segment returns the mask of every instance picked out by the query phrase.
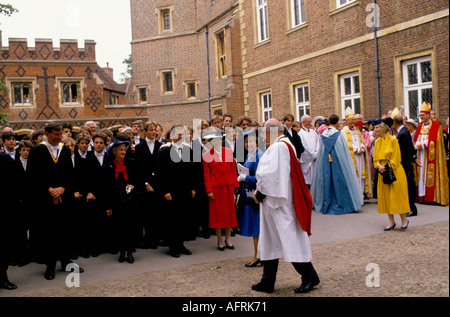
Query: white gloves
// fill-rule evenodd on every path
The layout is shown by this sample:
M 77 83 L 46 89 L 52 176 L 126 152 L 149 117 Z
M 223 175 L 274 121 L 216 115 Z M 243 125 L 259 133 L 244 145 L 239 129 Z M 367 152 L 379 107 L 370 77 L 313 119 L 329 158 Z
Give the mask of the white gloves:
M 244 175 L 240 174 L 237 179 L 238 182 L 242 182 L 246 180 L 246 175 Z

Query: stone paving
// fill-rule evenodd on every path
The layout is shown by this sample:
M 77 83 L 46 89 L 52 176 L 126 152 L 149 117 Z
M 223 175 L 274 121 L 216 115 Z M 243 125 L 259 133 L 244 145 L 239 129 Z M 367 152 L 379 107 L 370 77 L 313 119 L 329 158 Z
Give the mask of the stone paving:
M 405 232 L 397 230 L 343 240 L 312 244 L 313 263 L 321 279 L 320 285 L 313 291 L 307 294 L 295 294 L 293 289 L 301 283 L 301 279 L 292 266 L 281 259 L 274 293 L 270 294 L 255 292 L 250 289 L 251 285 L 259 281 L 262 273 L 262 268 L 245 268 L 244 264 L 249 261 L 249 257 L 196 264 L 187 267 L 155 271 L 136 275 L 93 282 L 84 282 L 82 287 L 76 288 L 59 287 L 33 290 L 25 293 L 6 292 L 0 289 L 0 297 L 10 296 L 33 297 L 404 297 L 449 297 L 449 224 L 448 220 L 408 228 Z M 367 265 L 372 263 L 379 266 L 379 287 L 368 287 L 365 282 L 368 275 L 375 272 L 366 270 Z

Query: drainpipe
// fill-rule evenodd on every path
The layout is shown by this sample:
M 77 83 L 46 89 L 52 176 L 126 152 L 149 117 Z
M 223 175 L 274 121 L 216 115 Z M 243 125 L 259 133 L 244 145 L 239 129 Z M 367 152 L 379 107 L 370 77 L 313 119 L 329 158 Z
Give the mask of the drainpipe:
M 207 74 L 208 94 L 208 105 L 209 117 L 209 121 L 211 121 L 211 95 L 210 76 L 210 67 L 209 48 L 209 29 L 207 25 L 206 28 L 205 32 L 206 36 L 206 48 L 207 68 Z
M 378 47 L 378 42 L 377 33 L 379 21 L 379 14 L 376 2 L 376 0 L 373 0 L 373 5 L 375 12 L 374 26 L 373 27 L 374 37 L 375 67 L 376 89 L 376 100 L 377 104 L 378 118 L 382 117 L 381 116 L 380 92 L 380 84 L 381 72 L 379 68 Z

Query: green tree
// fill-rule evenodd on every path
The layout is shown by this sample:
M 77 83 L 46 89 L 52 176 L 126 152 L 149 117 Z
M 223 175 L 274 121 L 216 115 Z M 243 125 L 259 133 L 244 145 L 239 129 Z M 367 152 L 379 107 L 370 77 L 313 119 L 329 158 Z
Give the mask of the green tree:
M 0 16 L 10 16 L 14 13 L 18 12 L 18 10 L 11 5 L 9 4 L 4 4 L 0 3 Z M 9 114 L 7 113 L 0 113 L 0 124 L 2 125 L 6 125 L 8 121 Z M 7 87 L 0 81 L 0 93 L 6 94 L 8 91 Z M 0 40 L 1 38 L 1 29 L 0 31 Z
M 130 77 L 132 77 L 133 73 L 132 60 L 132 55 L 130 54 L 128 58 L 124 59 L 123 64 L 127 65 L 126 74 L 127 75 Z

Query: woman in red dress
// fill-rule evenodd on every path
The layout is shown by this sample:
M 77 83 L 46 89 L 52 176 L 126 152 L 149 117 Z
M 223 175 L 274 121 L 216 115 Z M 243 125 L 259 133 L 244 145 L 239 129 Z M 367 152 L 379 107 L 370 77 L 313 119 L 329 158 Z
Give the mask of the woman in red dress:
M 222 133 L 219 131 L 209 131 L 203 138 L 209 140 L 209 144 L 212 146 L 210 150 L 203 154 L 203 160 L 205 188 L 209 198 L 209 227 L 215 229 L 218 241 L 218 249 L 223 252 L 225 248 L 230 249 L 235 249 L 230 241 L 231 227 L 237 227 L 234 199 L 235 188 L 238 187 L 236 166 L 232 150 L 222 146 Z M 223 240 L 221 232 L 222 227 L 225 229 L 225 243 Z

